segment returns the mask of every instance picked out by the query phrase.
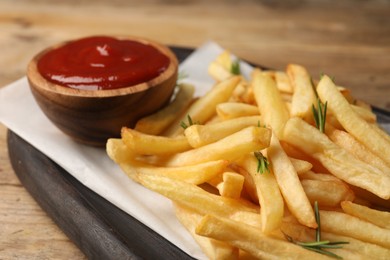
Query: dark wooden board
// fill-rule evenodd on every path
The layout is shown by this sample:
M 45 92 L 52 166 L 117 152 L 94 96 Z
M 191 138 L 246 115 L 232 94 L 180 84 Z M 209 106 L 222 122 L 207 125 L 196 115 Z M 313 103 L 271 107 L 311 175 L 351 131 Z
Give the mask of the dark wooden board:
M 24 186 L 38 203 L 64 232 L 83 252 L 89 259 L 192 259 L 191 257 L 158 234 L 83 185 L 58 165 L 12 131 L 8 131 L 7 142 L 11 163 L 17 175 Z M 181 62 L 193 51 L 187 48 L 171 47 Z M 390 123 L 390 113 L 380 109 L 374 108 L 374 112 L 378 115 L 378 121 L 382 123 Z

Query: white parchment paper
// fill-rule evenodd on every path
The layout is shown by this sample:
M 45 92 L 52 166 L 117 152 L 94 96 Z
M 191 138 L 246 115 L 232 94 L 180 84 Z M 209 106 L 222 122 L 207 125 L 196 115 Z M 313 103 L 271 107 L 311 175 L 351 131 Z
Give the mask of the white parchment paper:
M 183 228 L 174 215 L 172 206 L 169 200 L 131 181 L 106 154 L 104 149 L 90 147 L 76 143 L 59 131 L 44 115 L 36 103 L 30 91 L 26 77 L 0 89 L 0 121 L 10 129 L 45 154 L 86 186 L 118 207 L 151 228 L 196 259 L 207 259 L 187 231 Z M 222 52 L 222 48 L 213 42 L 207 42 L 187 58 L 180 66 L 180 70 L 189 76 L 184 81 L 196 85 L 196 95 L 202 95 L 208 91 L 214 82 L 207 74 L 207 66 L 218 54 Z M 251 69 L 249 65 L 242 63 L 241 68 L 244 74 L 248 75 Z

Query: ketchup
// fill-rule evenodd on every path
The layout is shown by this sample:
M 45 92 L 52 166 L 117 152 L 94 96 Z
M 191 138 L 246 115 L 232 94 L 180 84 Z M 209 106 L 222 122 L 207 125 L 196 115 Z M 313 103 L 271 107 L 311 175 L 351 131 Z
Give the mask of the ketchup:
M 153 46 L 139 42 L 130 40 L 120 40 L 115 38 L 102 36 L 94 36 L 74 41 L 52 50 L 43 55 L 38 61 L 37 67 L 40 74 L 49 81 L 67 87 L 86 90 L 102 90 L 122 88 L 148 81 L 158 76 L 168 68 L 170 62 L 169 58 Z

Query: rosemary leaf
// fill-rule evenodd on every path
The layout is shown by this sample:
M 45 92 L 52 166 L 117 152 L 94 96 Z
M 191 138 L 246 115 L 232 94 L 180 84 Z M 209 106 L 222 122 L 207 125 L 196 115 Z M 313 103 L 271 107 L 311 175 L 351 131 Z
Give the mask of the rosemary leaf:
M 254 152 L 254 154 L 256 158 L 258 161 L 257 172 L 261 174 L 266 173 L 264 172 L 269 172 L 269 163 L 267 158 L 260 152 Z
M 240 75 L 241 73 L 240 65 L 239 60 L 240 59 L 236 59 L 236 60 L 232 62 L 231 68 L 230 72 L 234 75 Z

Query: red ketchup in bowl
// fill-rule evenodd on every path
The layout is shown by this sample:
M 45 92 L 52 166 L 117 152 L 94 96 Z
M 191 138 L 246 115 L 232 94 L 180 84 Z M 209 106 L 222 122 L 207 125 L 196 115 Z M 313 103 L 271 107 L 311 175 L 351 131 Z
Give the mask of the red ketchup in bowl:
M 123 39 L 119 39 L 103 36 L 94 36 L 70 42 L 58 48 L 52 50 L 43 55 L 39 60 L 37 65 L 39 73 L 47 80 L 53 83 L 70 88 L 86 90 L 106 90 L 127 87 L 148 81 L 158 76 L 168 68 L 170 61 L 168 57 L 152 46 L 141 42 Z

